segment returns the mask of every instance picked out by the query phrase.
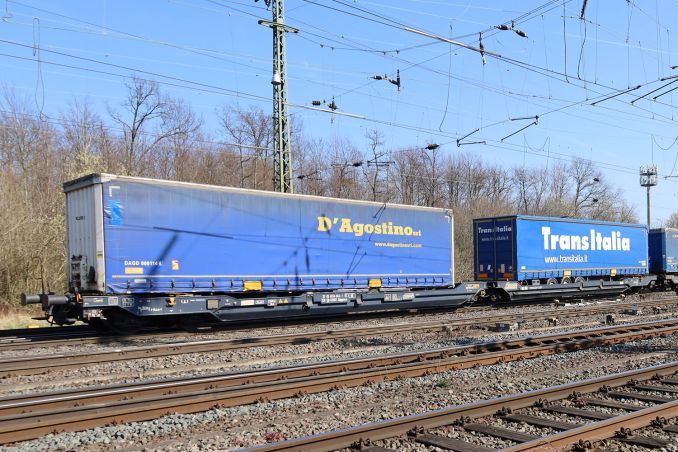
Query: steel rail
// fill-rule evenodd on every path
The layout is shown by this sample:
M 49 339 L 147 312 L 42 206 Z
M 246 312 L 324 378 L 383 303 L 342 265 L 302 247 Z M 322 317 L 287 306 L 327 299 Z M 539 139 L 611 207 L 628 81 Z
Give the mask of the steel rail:
M 212 333 L 217 334 L 236 331 L 255 331 L 266 328 L 294 326 L 343 323 L 350 323 L 357 320 L 356 315 L 352 314 L 330 316 L 325 318 L 296 318 L 284 320 L 239 321 L 231 323 L 217 324 L 209 324 L 197 331 L 152 328 L 129 334 L 116 333 L 112 331 L 108 333 L 97 330 L 87 325 L 56 326 L 0 330 L 0 350 L 17 349 L 24 349 L 39 345 L 70 345 L 133 340 L 151 337 L 174 337 L 178 334 L 184 336 L 203 333 Z M 476 305 L 454 308 L 447 308 L 433 309 L 415 312 L 391 311 L 360 313 L 360 319 L 419 316 L 425 316 L 441 312 L 468 312 L 486 310 L 490 310 L 494 307 L 483 305 Z M 645 302 L 670 303 L 673 297 L 668 297 Z M 530 303 L 510 303 L 503 307 L 521 307 Z M 547 305 L 553 302 L 538 302 L 531 305 Z
M 151 331 L 125 335 L 112 334 L 108 335 L 99 333 L 88 326 L 81 326 L 30 328 L 11 330 L 0 330 L 0 351 L 29 349 L 36 347 L 47 347 L 120 342 L 141 339 L 151 339 L 167 337 L 188 336 L 195 333 L 180 330 L 172 331 Z M 324 319 L 296 319 L 284 321 L 272 321 L 262 322 L 253 328 L 250 323 L 246 328 L 239 324 L 217 325 L 211 325 L 210 329 L 196 333 L 219 334 L 237 331 L 250 331 L 254 333 L 266 328 L 296 326 L 311 324 L 316 325 L 342 323 L 350 323 L 354 321 L 374 318 L 420 316 L 430 315 L 435 312 L 451 312 L 447 310 L 422 311 L 417 313 L 393 312 L 383 312 L 373 315 L 369 313 L 361 314 L 358 319 L 355 315 L 347 315 Z M 628 302 L 613 302 L 592 306 L 559 309 L 560 315 L 565 316 L 570 309 L 577 310 L 600 308 L 604 306 L 609 306 L 609 313 L 619 312 L 636 305 L 640 308 L 648 308 L 672 304 L 678 301 L 678 297 L 672 296 L 655 300 Z M 474 310 L 491 310 L 491 307 L 481 305 L 459 308 L 455 312 L 463 313 Z M 523 307 L 531 303 L 511 303 L 506 305 L 500 305 L 495 307 Z M 505 319 L 509 321 L 511 316 L 520 315 L 521 314 L 505 314 Z M 441 321 L 429 322 L 434 329 Z M 550 303 L 538 302 L 531 305 L 542 305 Z M 540 311 L 545 315 L 552 311 Z M 423 325 L 428 322 L 417 322 Z
M 502 449 L 502 452 L 513 452 L 532 451 L 548 449 L 569 447 L 580 441 L 587 441 L 591 442 L 611 438 L 622 428 L 626 429 L 635 430 L 648 426 L 654 420 L 662 417 L 666 419 L 678 417 L 678 400 L 675 400 L 605 420 L 588 424 L 535 440 Z
M 243 332 L 250 331 L 254 334 L 263 329 L 312 325 L 349 324 L 357 320 L 367 320 L 373 318 L 381 319 L 386 318 L 416 316 L 430 316 L 441 311 L 450 313 L 452 309 L 434 309 L 415 313 L 398 311 L 397 312 L 361 313 L 359 318 L 351 314 L 342 315 L 320 319 L 311 318 L 307 319 L 295 319 L 271 321 L 261 321 L 253 326 L 251 321 L 245 327 L 242 322 L 227 324 L 208 325 L 204 328 L 192 331 L 173 329 L 168 330 L 156 329 L 130 334 L 104 333 L 98 332 L 87 326 L 49 327 L 33 329 L 0 330 L 0 351 L 28 349 L 38 347 L 69 346 L 87 344 L 103 344 L 148 339 L 175 338 L 179 336 L 190 336 L 196 334 L 213 334 L 217 335 L 235 332 Z M 459 313 L 465 313 L 474 311 L 491 310 L 488 306 L 471 306 L 458 308 L 452 312 Z M 664 299 L 644 302 L 649 307 L 670 304 L 678 299 Z M 512 306 L 517 308 L 526 304 Z M 626 303 L 629 307 L 634 303 Z M 550 303 L 537 303 L 541 305 Z
M 55 431 L 74 431 L 114 423 L 148 420 L 170 413 L 191 413 L 217 407 L 235 406 L 265 400 L 285 398 L 301 394 L 322 392 L 339 388 L 352 387 L 398 378 L 417 377 L 445 371 L 529 358 L 601 345 L 645 338 L 660 334 L 666 335 L 678 332 L 678 320 L 673 320 L 670 327 L 668 322 L 654 322 L 622 331 L 618 326 L 618 334 L 614 334 L 611 328 L 591 330 L 587 333 L 580 331 L 572 333 L 568 342 L 552 336 L 534 345 L 516 348 L 510 342 L 505 350 L 482 353 L 476 356 L 456 356 L 424 362 L 394 363 L 371 368 L 368 360 L 363 360 L 362 368 L 355 370 L 343 370 L 326 373 L 319 372 L 323 365 L 305 366 L 289 369 L 261 371 L 237 376 L 230 383 L 241 383 L 222 387 L 212 382 L 202 382 L 202 388 L 188 386 L 182 389 L 155 386 L 150 394 L 130 392 L 103 392 L 100 400 L 94 395 L 88 402 L 72 397 L 59 398 L 58 393 L 50 400 L 37 400 L 43 404 L 39 411 L 33 412 L 7 414 L 0 417 L 0 444 L 34 438 Z M 30 409 L 8 399 L 6 409 Z M 348 363 L 333 363 L 335 369 Z M 54 403 L 57 408 L 51 409 L 45 402 Z M 294 369 L 299 374 L 291 374 Z
M 500 410 L 509 408 L 513 410 L 530 407 L 537 402 L 562 400 L 574 392 L 587 393 L 596 391 L 605 386 L 618 387 L 635 380 L 648 380 L 656 376 L 666 376 L 678 373 L 678 362 L 665 364 L 547 388 L 468 404 L 444 408 L 419 414 L 365 424 L 358 426 L 246 449 L 252 452 L 331 451 L 349 447 L 355 443 L 366 440 L 376 441 L 405 435 L 413 429 L 430 429 L 445 426 L 467 418 L 477 418 L 492 415 Z
M 0 349 L 5 349 L 44 342 L 56 341 L 73 339 L 74 340 L 91 339 L 99 334 L 93 329 L 85 325 L 80 326 L 56 327 L 25 328 L 19 329 L 0 330 Z
M 84 325 L 78 325 L 76 326 L 58 327 L 52 326 L 48 327 L 28 328 L 23 328 L 0 330 L 0 340 L 16 338 L 27 335 L 33 336 L 48 335 L 52 334 L 59 330 L 64 331 L 68 330 L 72 332 L 80 331 L 79 332 L 87 331 L 92 332 L 91 327 Z
M 413 323 L 402 323 L 369 327 L 350 328 L 306 333 L 298 333 L 228 339 L 219 339 L 200 341 L 177 342 L 144 346 L 136 346 L 113 350 L 79 353 L 66 353 L 6 358 L 0 361 L 0 378 L 21 375 L 30 375 L 85 366 L 91 364 L 170 356 L 181 354 L 216 352 L 253 347 L 292 344 L 303 344 L 321 340 L 341 339 L 422 331 L 431 333 L 445 331 L 455 328 L 464 328 L 493 325 L 500 322 L 516 321 L 516 314 L 501 314 L 460 320 Z M 629 307 L 628 305 L 597 305 L 556 311 L 552 310 L 518 314 L 524 321 L 544 320 L 550 318 L 567 318 L 618 312 Z M 641 308 L 647 305 L 640 303 L 630 303 Z
M 677 331 L 678 321 L 667 321 L 592 329 L 515 339 L 506 341 L 494 341 L 470 345 L 449 347 L 423 351 L 391 354 L 362 358 L 329 361 L 316 364 L 269 368 L 263 370 L 225 373 L 204 376 L 144 382 L 133 384 L 109 385 L 90 388 L 11 396 L 0 398 L 0 416 L 64 407 L 81 406 L 87 403 L 117 401 L 133 395 L 163 395 L 170 391 L 174 393 L 203 389 L 211 389 L 249 384 L 359 370 L 382 368 L 414 363 L 435 362 L 438 368 L 453 363 L 457 363 L 452 369 L 466 368 L 473 365 L 492 363 L 496 359 L 504 357 L 507 351 L 521 349 L 520 355 L 513 354 L 505 359 L 531 358 L 555 351 L 567 351 L 596 345 L 601 342 L 595 340 L 604 338 L 606 344 L 647 335 L 666 334 Z M 488 360 L 480 361 L 480 355 L 487 355 Z

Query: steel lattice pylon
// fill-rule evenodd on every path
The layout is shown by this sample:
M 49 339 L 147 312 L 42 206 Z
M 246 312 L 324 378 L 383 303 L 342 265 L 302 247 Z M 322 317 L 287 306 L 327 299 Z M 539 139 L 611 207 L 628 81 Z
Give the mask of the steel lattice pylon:
M 287 80 L 285 34 L 289 32 L 298 33 L 298 29 L 284 25 L 284 11 L 283 0 L 271 0 L 272 21 L 259 20 L 259 24 L 269 26 L 273 31 L 273 110 L 274 144 L 273 166 L 274 170 L 273 187 L 275 191 L 293 193 L 291 138 L 290 133 L 289 116 L 287 110 Z

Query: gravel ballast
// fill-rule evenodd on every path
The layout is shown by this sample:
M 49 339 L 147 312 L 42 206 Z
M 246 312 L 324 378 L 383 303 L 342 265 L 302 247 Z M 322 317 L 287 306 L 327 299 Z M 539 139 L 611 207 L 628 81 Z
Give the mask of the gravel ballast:
M 564 319 L 558 327 L 545 327 L 546 322 L 528 322 L 519 330 L 501 333 L 494 333 L 478 329 L 451 330 L 447 332 L 404 332 L 381 336 L 361 337 L 352 339 L 326 340 L 303 344 L 290 344 L 262 347 L 251 347 L 219 352 L 195 353 L 93 364 L 78 368 L 53 371 L 43 374 L 4 378 L 4 385 L 0 386 L 0 396 L 23 394 L 29 392 L 61 389 L 62 381 L 68 381 L 71 388 L 82 388 L 115 383 L 129 383 L 152 379 L 162 380 L 166 378 L 182 376 L 202 376 L 222 372 L 247 371 L 272 367 L 316 363 L 339 359 L 361 358 L 386 354 L 411 352 L 517 338 L 533 335 L 553 334 L 568 331 L 603 327 L 604 315 L 596 315 L 577 318 Z M 617 316 L 617 323 L 633 323 L 671 318 L 671 312 L 659 315 L 631 316 Z
M 82 447 L 92 450 L 109 450 L 114 446 L 132 448 L 146 447 L 150 450 L 227 450 L 325 431 L 377 420 L 390 418 L 545 387 L 668 362 L 678 359 L 675 349 L 676 335 L 619 345 L 445 373 L 416 378 L 385 382 L 372 385 L 224 409 L 214 409 L 193 415 L 171 415 L 153 421 L 98 428 L 83 432 L 52 435 L 12 446 L 6 450 L 65 450 Z M 388 440 L 397 445 L 397 440 Z

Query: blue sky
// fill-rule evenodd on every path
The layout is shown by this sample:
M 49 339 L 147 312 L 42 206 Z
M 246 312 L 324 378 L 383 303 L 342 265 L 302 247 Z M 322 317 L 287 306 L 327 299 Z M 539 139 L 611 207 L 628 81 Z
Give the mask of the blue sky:
M 580 157 L 589 158 L 635 207 L 640 219 L 645 217 L 645 193 L 638 183 L 638 166 L 654 162 L 659 167 L 660 181 L 653 193 L 653 221 L 660 222 L 678 208 L 678 178 L 664 178 L 678 173 L 678 108 L 678 91 L 651 99 L 678 85 L 678 81 L 643 98 L 637 98 L 676 79 L 659 80 L 678 74 L 678 25 L 678 0 L 588 0 L 583 22 L 580 17 L 583 0 L 492 0 L 286 0 L 286 22 L 301 32 L 287 37 L 290 111 L 313 137 L 347 136 L 364 148 L 366 130 L 380 129 L 389 148 L 439 143 L 445 153 L 470 153 L 507 166 L 538 165 Z M 75 98 L 86 99 L 105 117 L 108 107 L 118 107 L 124 95 L 124 78 L 134 73 L 159 81 L 164 92 L 183 99 L 204 118 L 207 128 L 218 138 L 215 109 L 224 104 L 256 105 L 271 111 L 271 30 L 257 24 L 257 18 L 271 19 L 263 1 L 245 0 L 87 0 L 0 0 L 0 52 L 1 82 L 30 97 L 45 116 L 54 117 Z M 487 65 L 476 52 L 406 31 L 409 27 L 477 46 L 481 30 L 485 49 L 502 57 L 487 56 Z M 360 118 L 325 113 L 302 108 L 315 100 L 329 101 L 334 97 L 340 111 Z M 528 38 L 492 28 L 513 19 Z M 400 69 L 402 89 L 370 77 L 381 73 L 393 78 Z M 531 120 L 510 120 L 539 115 L 538 123 L 502 141 L 506 136 L 529 124 Z M 483 141 L 487 144 L 456 146 L 456 140 L 480 128 L 463 142 Z M 592 102 L 619 94 L 594 106 Z M 635 91 L 618 93 L 640 85 Z

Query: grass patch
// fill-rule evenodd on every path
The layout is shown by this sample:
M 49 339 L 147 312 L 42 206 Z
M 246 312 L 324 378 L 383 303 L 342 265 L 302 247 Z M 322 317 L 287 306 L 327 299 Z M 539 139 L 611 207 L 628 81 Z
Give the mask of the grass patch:
M 18 307 L 5 304 L 0 304 L 0 330 L 49 326 L 48 322 L 43 321 L 34 320 L 30 317 L 42 315 L 40 311 L 33 308 Z
M 439 388 L 445 388 L 449 387 L 451 383 L 449 379 L 443 378 L 444 379 L 440 379 L 436 382 L 436 386 Z

